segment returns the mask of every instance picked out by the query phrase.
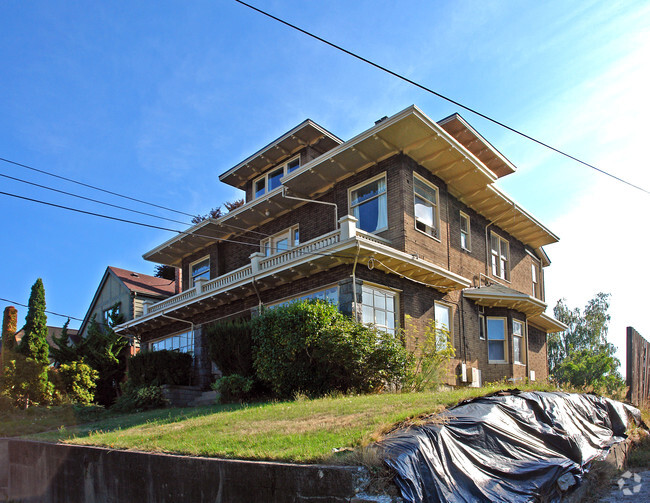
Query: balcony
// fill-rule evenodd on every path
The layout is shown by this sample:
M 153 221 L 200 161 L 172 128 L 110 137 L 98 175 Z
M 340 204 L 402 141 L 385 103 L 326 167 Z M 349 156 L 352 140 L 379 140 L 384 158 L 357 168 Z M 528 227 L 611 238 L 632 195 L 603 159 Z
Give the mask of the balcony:
M 356 228 L 356 218 L 347 214 L 339 220 L 339 228 L 286 251 L 268 257 L 259 252 L 253 253 L 249 264 L 210 280 L 199 279 L 194 287 L 158 303 L 145 303 L 143 315 L 117 327 L 117 331 L 129 329 L 147 331 L 164 322 L 165 315 L 173 314 L 177 318 L 190 319 L 197 313 L 264 290 L 344 264 L 352 264 L 356 261 L 359 266 L 366 266 L 425 283 L 443 292 L 465 288 L 471 286 L 470 281 L 439 266 L 392 248 L 389 241 Z

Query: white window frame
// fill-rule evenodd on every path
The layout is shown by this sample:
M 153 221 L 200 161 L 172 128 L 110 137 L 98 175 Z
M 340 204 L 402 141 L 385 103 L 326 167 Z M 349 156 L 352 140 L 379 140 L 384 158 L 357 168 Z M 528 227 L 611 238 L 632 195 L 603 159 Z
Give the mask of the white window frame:
M 460 244 L 461 248 L 467 251 L 471 251 L 471 224 L 469 215 L 461 211 L 460 212 L 460 220 L 459 224 L 460 232 Z M 467 223 L 467 229 L 465 232 L 463 229 L 463 219 L 465 219 Z M 463 245 L 463 236 L 465 236 L 465 245 Z
M 436 323 L 436 329 L 443 328 L 438 325 L 438 318 L 436 315 L 436 309 L 445 309 L 448 314 L 449 326 L 445 327 L 449 333 L 449 342 L 453 345 L 454 336 L 453 327 L 453 311 L 452 306 L 444 302 L 434 301 L 434 319 Z M 442 345 L 437 333 L 436 334 L 436 347 L 438 351 L 446 349 L 446 340 L 444 346 Z
M 485 317 L 486 325 L 486 333 L 488 356 L 488 363 L 492 364 L 497 363 L 497 364 L 508 363 L 507 359 L 508 355 L 507 341 L 508 331 L 507 317 L 490 316 Z M 489 349 L 491 341 L 502 341 L 503 345 L 504 360 L 494 360 L 490 359 L 490 354 Z M 502 320 L 503 324 L 503 339 L 492 338 L 490 337 L 489 326 L 490 326 L 489 321 L 492 320 Z
M 154 349 L 156 345 L 164 341 L 169 341 L 170 348 L 167 350 L 188 353 L 194 356 L 194 332 L 191 330 L 187 330 L 178 332 L 153 340 L 149 341 L 148 346 L 149 351 L 158 351 L 168 349 L 164 347 L 161 347 Z M 184 336 L 186 336 L 186 344 L 181 345 L 179 339 Z M 173 340 L 178 337 L 178 341 Z M 179 348 L 175 348 L 176 344 Z
M 297 224 L 260 241 L 260 250 L 266 258 L 292 249 L 299 246 L 299 225 Z M 287 239 L 288 246 L 286 250 L 284 249 L 278 252 L 277 243 L 284 239 Z
M 271 192 L 281 186 L 281 184 L 273 189 L 269 189 L 269 176 L 276 173 L 280 170 L 282 170 L 282 175 L 280 179 L 285 176 L 290 172 L 292 172 L 300 167 L 300 156 L 299 154 L 292 157 L 283 163 L 273 167 L 264 174 L 254 179 L 252 187 L 252 200 L 257 199 Z M 262 193 L 258 195 L 257 194 L 256 186 L 260 180 L 264 180 L 264 189 Z M 289 171 L 289 165 L 294 163 L 297 159 L 298 165 Z
M 189 267 L 190 287 L 194 287 L 196 284 L 196 279 L 200 278 L 204 278 L 205 272 L 200 275 L 194 275 L 193 270 L 194 266 L 207 259 L 208 263 L 207 278 L 204 279 L 210 280 L 210 270 L 211 266 L 210 259 L 210 255 L 206 255 L 199 259 L 190 263 Z
M 439 191 L 438 187 L 416 173 L 413 173 L 413 208 L 414 226 L 416 230 L 424 234 L 437 240 L 440 240 L 440 222 L 439 199 Z M 428 202 L 432 205 L 434 211 L 433 220 L 433 227 L 431 228 L 431 232 L 418 228 L 418 219 L 416 215 L 416 197 L 420 198 Z M 431 201 L 420 195 L 415 193 L 415 181 L 416 179 L 425 184 L 435 191 L 435 201 Z M 422 223 L 426 229 L 426 225 L 423 221 Z
M 512 331 L 513 341 L 512 345 L 513 349 L 513 363 L 518 364 L 524 364 L 523 357 L 525 349 L 525 323 L 519 320 L 512 319 Z M 518 340 L 519 350 L 519 357 L 518 359 L 515 350 L 516 347 L 515 340 Z M 517 324 L 520 328 L 520 333 L 517 335 L 515 326 L 516 328 Z
M 387 198 L 388 194 L 388 189 L 386 171 L 380 174 L 353 186 L 348 189 L 348 211 L 350 215 L 354 215 L 354 208 L 374 199 L 384 196 L 386 199 L 386 216 L 385 214 L 386 225 L 371 232 L 374 233 L 378 233 L 388 229 L 388 202 Z M 363 187 L 376 181 L 384 178 L 384 185 L 385 187 L 384 192 L 353 206 L 352 202 L 352 193 Z M 361 230 L 360 222 L 358 222 L 357 227 Z
M 506 281 L 510 281 L 510 263 L 509 242 L 494 232 L 491 232 L 490 242 L 491 268 L 492 275 Z M 495 238 L 497 241 L 498 249 L 493 248 L 493 242 Z
M 362 297 L 361 308 L 362 322 L 367 325 L 371 325 L 381 331 L 394 335 L 398 327 L 399 313 L 399 300 L 398 293 L 393 290 L 372 284 L 363 282 L 362 287 Z M 388 323 L 390 311 L 386 307 L 385 302 L 387 298 L 392 298 L 393 308 L 392 314 L 393 318 L 393 327 Z M 384 307 L 382 308 L 380 304 L 375 302 L 375 294 L 384 295 Z M 373 321 L 368 321 L 364 315 L 364 307 L 372 310 L 372 315 Z M 384 312 L 385 324 L 377 324 L 377 315 L 378 312 Z M 368 291 L 372 291 L 372 303 L 368 303 L 367 295 Z

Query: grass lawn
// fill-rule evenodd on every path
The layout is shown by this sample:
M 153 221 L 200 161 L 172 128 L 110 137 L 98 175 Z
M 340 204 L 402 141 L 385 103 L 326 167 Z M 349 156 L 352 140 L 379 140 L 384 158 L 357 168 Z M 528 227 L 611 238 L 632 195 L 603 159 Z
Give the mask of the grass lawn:
M 272 460 L 312 463 L 323 462 L 359 463 L 358 454 L 351 454 L 352 450 L 372 443 L 397 424 L 437 412 L 464 399 L 484 395 L 504 388 L 503 383 L 479 388 L 465 388 L 448 391 L 436 392 L 329 397 L 314 400 L 300 399 L 294 401 L 228 406 L 223 405 L 186 409 L 166 409 L 126 415 L 116 415 L 108 413 L 91 423 L 77 424 L 72 420 L 60 423 L 60 427 L 35 435 L 29 428 L 24 433 L 35 439 L 124 449 L 243 459 Z M 524 389 L 552 389 L 543 384 Z M 343 454 L 334 454 L 333 449 L 343 450 Z

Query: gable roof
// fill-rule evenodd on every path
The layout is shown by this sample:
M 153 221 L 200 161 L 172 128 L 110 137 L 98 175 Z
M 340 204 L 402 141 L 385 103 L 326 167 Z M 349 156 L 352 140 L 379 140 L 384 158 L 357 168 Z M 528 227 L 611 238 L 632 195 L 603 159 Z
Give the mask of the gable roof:
M 169 296 L 175 294 L 175 284 L 174 280 L 169 280 L 131 271 L 115 267 L 110 266 L 106 269 L 113 273 L 130 291 L 152 296 Z

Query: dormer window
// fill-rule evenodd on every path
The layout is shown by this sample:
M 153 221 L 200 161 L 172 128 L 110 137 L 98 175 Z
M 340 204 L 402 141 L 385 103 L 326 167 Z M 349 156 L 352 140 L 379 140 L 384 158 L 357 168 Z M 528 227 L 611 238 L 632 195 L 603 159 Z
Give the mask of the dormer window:
M 293 158 L 256 179 L 253 183 L 254 193 L 254 198 L 258 198 L 277 188 L 281 185 L 280 181 L 282 177 L 300 167 L 300 160 L 299 155 Z

